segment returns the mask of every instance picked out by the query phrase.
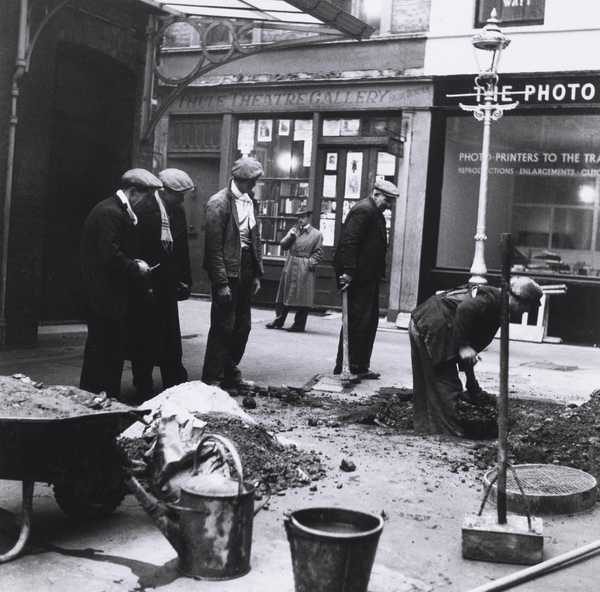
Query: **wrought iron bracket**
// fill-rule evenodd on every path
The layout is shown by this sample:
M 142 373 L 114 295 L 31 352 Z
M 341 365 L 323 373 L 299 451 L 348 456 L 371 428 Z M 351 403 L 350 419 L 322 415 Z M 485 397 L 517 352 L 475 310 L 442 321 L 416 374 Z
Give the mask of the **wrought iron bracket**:
M 37 28 L 32 36 L 33 4 L 29 5 L 29 11 L 27 21 L 27 38 L 28 42 L 27 47 L 26 62 L 25 66 L 27 72 L 29 70 L 32 55 L 39 37 L 51 20 L 66 6 L 74 0 L 63 0 L 51 9 L 46 11 L 46 13 L 37 25 Z
M 154 58 L 152 66 L 153 75 L 165 85 L 173 87 L 166 97 L 161 98 L 161 103 L 146 119 L 147 123 L 141 134 L 142 143 L 150 141 L 155 128 L 170 107 L 193 82 L 209 72 L 225 64 L 253 55 L 286 48 L 301 47 L 318 44 L 327 41 L 346 39 L 347 36 L 331 28 L 309 27 L 298 28 L 293 25 L 264 23 L 251 21 L 243 23 L 228 19 L 205 20 L 201 21 L 183 16 L 163 19 L 155 32 L 150 34 L 148 42 L 152 44 Z M 198 54 L 198 61 L 189 73 L 179 77 L 170 76 L 161 70 L 162 41 L 168 28 L 179 22 L 184 22 L 191 26 L 198 33 L 199 45 L 195 50 Z M 255 28 L 284 30 L 288 31 L 299 30 L 310 33 L 308 36 L 265 43 L 250 43 L 244 40 L 244 36 L 248 34 Z M 226 32 L 227 42 L 220 45 L 211 45 L 209 41 L 211 33 L 219 29 Z M 151 100 L 146 103 L 151 106 Z

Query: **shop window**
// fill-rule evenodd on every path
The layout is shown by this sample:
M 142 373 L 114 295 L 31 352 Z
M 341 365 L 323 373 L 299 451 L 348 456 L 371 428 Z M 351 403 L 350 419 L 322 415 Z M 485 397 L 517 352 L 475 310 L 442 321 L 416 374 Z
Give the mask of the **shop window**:
M 543 273 L 600 276 L 600 130 L 600 116 L 596 115 L 506 115 L 493 127 L 489 164 L 486 261 L 489 269 L 498 269 L 500 265 L 498 238 L 501 232 L 511 232 L 524 268 Z M 447 117 L 441 209 L 437 256 L 437 267 L 469 269 L 472 260 L 477 211 L 481 157 L 481 124 L 468 116 Z
M 296 212 L 302 207 L 308 205 L 309 187 L 309 176 L 312 154 L 312 119 L 289 118 L 275 119 L 242 119 L 238 121 L 237 156 L 252 156 L 258 159 L 263 166 L 265 174 L 256 185 L 255 191 L 259 204 L 259 221 L 263 243 L 263 254 L 267 256 L 283 256 L 279 242 L 296 221 Z
M 543 24 L 545 11 L 545 0 L 477 0 L 475 28 L 480 28 L 484 26 L 489 18 L 494 8 L 503 26 L 513 26 Z

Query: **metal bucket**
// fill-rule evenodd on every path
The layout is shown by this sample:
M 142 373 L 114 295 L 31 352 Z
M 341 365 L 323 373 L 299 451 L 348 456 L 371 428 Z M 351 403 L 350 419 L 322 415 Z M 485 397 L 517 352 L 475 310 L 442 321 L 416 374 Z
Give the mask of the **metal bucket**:
M 383 527 L 383 519 L 378 516 L 346 509 L 326 508 L 310 508 L 291 513 L 286 519 L 284 523 L 291 551 L 296 592 L 366 592 L 378 543 Z
M 181 497 L 178 504 L 168 504 L 172 514 L 172 518 L 177 521 L 181 544 L 178 550 L 180 571 L 184 574 L 192 577 L 210 580 L 224 580 L 236 578 L 244 575 L 250 571 L 250 562 L 254 508 L 254 496 L 255 488 L 252 484 L 244 482 L 240 457 L 232 442 L 222 436 L 210 435 L 202 439 L 197 448 L 194 471 L 191 478 L 196 480 L 196 484 L 181 488 Z M 213 440 L 230 454 L 238 477 L 237 492 L 233 494 L 201 493 L 201 483 L 197 479 L 197 460 L 200 449 L 207 440 Z M 227 454 L 218 445 L 217 448 L 223 455 Z

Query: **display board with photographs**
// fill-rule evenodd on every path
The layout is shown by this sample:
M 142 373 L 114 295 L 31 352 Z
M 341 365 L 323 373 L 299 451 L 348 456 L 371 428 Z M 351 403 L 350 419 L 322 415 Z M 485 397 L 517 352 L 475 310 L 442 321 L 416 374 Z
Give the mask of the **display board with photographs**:
M 312 162 L 312 145 L 313 123 L 312 118 L 242 119 L 238 121 L 237 158 L 243 155 L 257 158 L 263 166 L 265 173 L 255 187 L 255 196 L 259 203 L 259 220 L 263 245 L 263 255 L 276 257 L 284 255 L 278 243 L 296 221 L 296 213 L 300 208 L 308 205 L 309 191 L 309 175 Z

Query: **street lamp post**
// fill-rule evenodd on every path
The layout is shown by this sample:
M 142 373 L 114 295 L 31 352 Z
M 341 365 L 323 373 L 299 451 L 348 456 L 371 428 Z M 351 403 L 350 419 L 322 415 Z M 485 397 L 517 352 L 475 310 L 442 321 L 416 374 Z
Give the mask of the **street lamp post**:
M 458 104 L 462 110 L 472 112 L 474 117 L 479 121 L 483 122 L 483 132 L 481 156 L 481 165 L 476 232 L 474 237 L 475 245 L 473 261 L 470 270 L 471 276 L 469 284 L 483 284 L 487 283 L 485 276 L 487 272 L 485 260 L 486 222 L 488 178 L 491 122 L 499 120 L 505 110 L 511 110 L 517 107 L 518 102 L 503 104 L 498 104 L 497 100 L 498 82 L 498 67 L 502 51 L 509 45 L 510 39 L 503 33 L 498 25 L 495 8 L 483 29 L 473 37 L 472 42 L 479 67 L 479 73 L 475 78 L 475 84 L 477 91 L 478 105 Z

